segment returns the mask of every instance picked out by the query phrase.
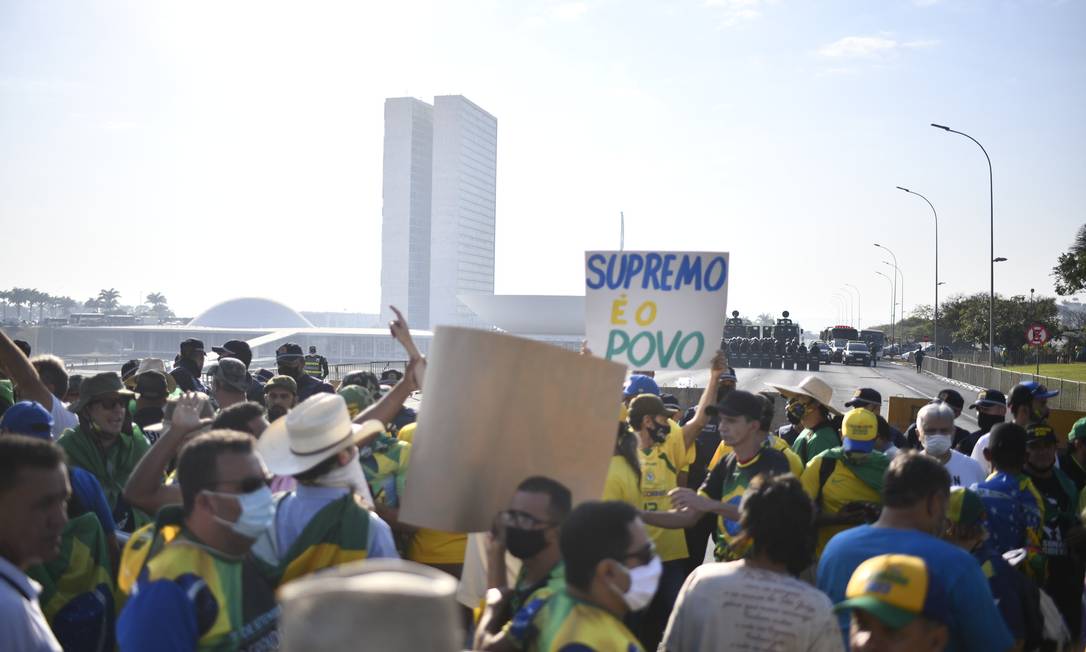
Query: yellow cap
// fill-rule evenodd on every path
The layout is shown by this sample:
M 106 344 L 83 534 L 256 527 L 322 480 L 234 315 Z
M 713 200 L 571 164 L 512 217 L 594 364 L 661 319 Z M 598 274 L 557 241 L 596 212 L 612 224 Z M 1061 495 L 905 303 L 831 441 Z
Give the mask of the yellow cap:
M 876 438 L 878 427 L 878 420 L 876 415 L 867 409 L 859 408 L 854 408 L 845 414 L 842 424 L 841 435 L 846 438 L 861 442 L 872 441 Z
M 941 621 L 943 617 L 941 610 L 946 606 L 939 588 L 935 586 L 923 559 L 914 556 L 897 554 L 887 554 L 874 557 L 863 562 L 853 573 L 846 589 L 846 600 L 835 606 L 835 610 L 860 609 L 870 613 L 894 629 L 902 627 L 916 617 L 921 615 Z

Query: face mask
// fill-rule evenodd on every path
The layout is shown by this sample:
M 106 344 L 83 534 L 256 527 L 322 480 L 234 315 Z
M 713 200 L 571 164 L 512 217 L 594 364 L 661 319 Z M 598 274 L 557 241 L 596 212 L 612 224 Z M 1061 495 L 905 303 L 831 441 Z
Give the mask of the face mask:
M 952 439 L 951 435 L 933 434 L 931 435 L 925 435 L 924 444 L 924 449 L 926 453 L 932 456 L 939 457 L 943 456 L 950 450 Z
M 630 586 L 621 596 L 629 609 L 635 612 L 646 608 L 651 602 L 656 592 L 662 572 L 662 563 L 659 557 L 655 556 L 649 564 L 629 569 L 630 579 Z
M 300 370 L 296 367 L 293 366 L 277 365 L 277 371 L 279 375 L 284 375 L 288 376 L 297 380 L 300 374 Z
M 650 432 L 650 437 L 656 442 L 664 442 L 670 433 L 670 424 L 662 425 L 654 422 L 654 426 Z
M 793 424 L 799 424 L 806 412 L 806 407 L 804 404 L 797 402 L 790 402 L 785 409 L 790 421 L 794 418 Z
M 519 559 L 523 560 L 531 558 L 540 553 L 546 546 L 543 529 L 529 530 L 519 528 L 507 527 L 505 531 L 506 548 L 510 554 Z
M 357 454 L 345 465 L 337 467 L 317 479 L 315 483 L 320 486 L 347 488 L 362 496 L 364 500 L 371 495 L 368 483 L 365 477 L 364 471 Z
M 271 490 L 267 486 L 246 494 L 231 494 L 207 491 L 208 494 L 233 498 L 239 502 L 241 509 L 241 513 L 235 522 L 227 521 L 214 514 L 213 519 L 232 529 L 235 533 L 250 539 L 256 539 L 273 523 L 275 515 L 275 504 Z
M 983 432 L 989 432 L 996 425 L 1005 421 L 1004 416 L 998 415 L 984 414 L 982 413 L 977 415 L 977 421 L 980 428 Z

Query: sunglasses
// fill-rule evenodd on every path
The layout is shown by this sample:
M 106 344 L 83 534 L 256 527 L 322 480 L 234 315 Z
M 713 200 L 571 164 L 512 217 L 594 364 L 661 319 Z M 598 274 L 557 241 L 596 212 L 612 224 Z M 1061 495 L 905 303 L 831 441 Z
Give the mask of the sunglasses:
M 108 398 L 94 401 L 105 410 L 112 410 L 119 406 L 122 407 L 127 407 L 128 399 L 117 397 L 115 398 Z

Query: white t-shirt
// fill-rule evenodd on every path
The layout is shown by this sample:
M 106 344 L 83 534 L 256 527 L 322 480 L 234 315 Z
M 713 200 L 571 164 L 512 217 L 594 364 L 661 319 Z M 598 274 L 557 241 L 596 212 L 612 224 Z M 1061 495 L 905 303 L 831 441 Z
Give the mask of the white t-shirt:
M 983 453 L 985 449 L 987 449 L 990 438 L 990 434 L 985 432 L 978 440 L 974 446 L 971 456 L 972 459 L 978 462 L 986 473 L 991 473 L 991 468 L 989 463 L 985 458 Z
M 77 415 L 68 410 L 68 406 L 52 394 L 52 404 L 51 413 L 54 423 L 51 432 L 53 439 L 57 438 L 67 429 L 77 427 L 79 422 Z
M 0 638 L 3 642 L 4 649 L 32 652 L 61 652 L 62 649 L 50 628 L 39 605 L 39 597 L 41 586 L 29 578 L 25 573 L 5 559 L 0 556 L 0 620 Z
M 660 649 L 675 652 L 710 650 L 798 650 L 814 652 L 843 652 L 843 641 L 829 598 L 813 586 L 787 575 L 749 567 L 744 561 L 701 565 L 688 577 L 676 602 Z
M 983 467 L 975 460 L 955 450 L 950 449 L 951 457 L 944 466 L 951 476 L 951 486 L 971 487 L 974 483 L 984 482 L 986 475 Z

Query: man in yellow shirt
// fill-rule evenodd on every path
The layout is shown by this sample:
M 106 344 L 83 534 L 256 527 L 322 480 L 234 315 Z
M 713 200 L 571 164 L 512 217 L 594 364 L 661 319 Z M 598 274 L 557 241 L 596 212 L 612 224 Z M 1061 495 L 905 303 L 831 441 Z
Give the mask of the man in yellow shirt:
M 846 414 L 842 423 L 843 445 L 824 451 L 811 460 L 804 471 L 801 480 L 805 490 L 814 502 L 819 515 L 815 521 L 819 528 L 816 556 L 820 556 L 830 538 L 842 531 L 877 519 L 882 505 L 883 476 L 889 464 L 889 458 L 873 448 L 879 422 L 874 413 L 864 408 L 854 408 Z

